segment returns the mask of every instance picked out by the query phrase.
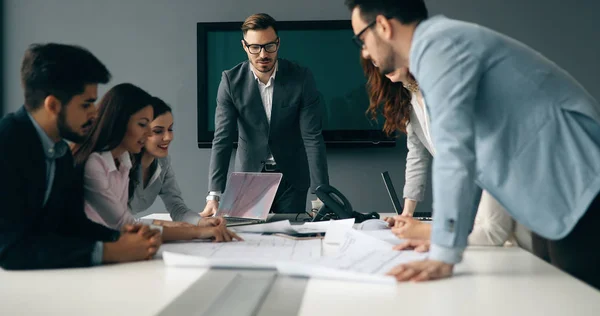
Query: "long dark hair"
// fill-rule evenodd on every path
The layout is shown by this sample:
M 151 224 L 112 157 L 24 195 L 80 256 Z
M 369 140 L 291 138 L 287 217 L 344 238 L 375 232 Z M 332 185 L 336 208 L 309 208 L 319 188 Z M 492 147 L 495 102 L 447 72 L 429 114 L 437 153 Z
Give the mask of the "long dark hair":
M 108 91 L 99 102 L 97 119 L 88 138 L 81 144 L 74 149 L 74 157 L 76 165 L 80 166 L 84 164 L 91 153 L 105 151 L 109 151 L 118 147 L 123 140 L 127 130 L 130 117 L 142 109 L 150 105 L 152 101 L 151 96 L 144 90 L 130 83 L 124 83 L 115 86 Z
M 137 174 L 139 172 L 139 168 L 141 168 L 141 163 L 142 157 L 146 150 L 142 148 L 141 152 L 133 155 L 132 162 L 132 167 L 130 171 L 129 178 L 129 199 L 131 199 L 133 195 L 135 189 L 137 185 L 139 185 Z M 154 113 L 154 119 L 166 113 L 172 113 L 172 110 L 170 106 L 166 104 L 163 100 L 157 97 L 152 97 L 150 103 L 152 105 Z
M 367 78 L 367 87 L 370 103 L 367 112 L 374 121 L 382 113 L 385 119 L 383 130 L 386 134 L 390 135 L 398 130 L 407 134 L 406 127 L 410 120 L 410 114 L 412 109 L 411 102 L 411 93 L 400 82 L 394 83 L 380 73 L 370 60 L 361 58 L 361 63 L 365 74 Z

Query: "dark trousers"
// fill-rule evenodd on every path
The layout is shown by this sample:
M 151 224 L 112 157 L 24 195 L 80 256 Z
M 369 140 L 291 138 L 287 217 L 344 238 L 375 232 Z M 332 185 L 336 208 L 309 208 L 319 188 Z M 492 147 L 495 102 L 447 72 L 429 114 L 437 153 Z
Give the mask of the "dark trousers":
M 306 202 L 308 189 L 300 190 L 293 187 L 287 180 L 284 175 L 279 186 L 273 203 L 270 211 L 273 213 L 283 214 L 284 213 L 293 214 L 306 212 Z M 280 172 L 280 169 L 272 169 L 266 170 L 263 168 L 262 172 Z
M 561 240 L 548 240 L 534 233 L 532 237 L 533 248 L 534 254 L 569 274 L 594 287 L 600 290 L 600 193 L 592 203 L 584 215 L 569 234 Z

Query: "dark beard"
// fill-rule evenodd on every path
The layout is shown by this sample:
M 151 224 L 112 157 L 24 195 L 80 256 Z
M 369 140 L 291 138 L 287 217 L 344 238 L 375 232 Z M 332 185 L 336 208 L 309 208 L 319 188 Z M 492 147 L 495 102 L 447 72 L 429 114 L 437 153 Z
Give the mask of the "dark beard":
M 253 64 L 254 68 L 258 71 L 262 73 L 267 73 L 271 72 L 274 68 L 275 67 L 275 63 L 273 63 L 271 67 L 265 70 L 263 70 L 258 66 L 260 66 L 257 60 L 256 64 Z
M 378 66 L 380 74 L 387 75 L 393 73 L 396 69 L 396 65 L 395 61 L 396 61 L 395 55 L 393 49 L 391 45 L 383 43 L 383 41 L 376 34 L 375 36 L 377 44 L 381 50 L 385 50 L 385 55 L 388 57 L 383 60 L 377 61 L 381 64 L 377 65 Z
M 60 137 L 70 141 L 74 143 L 79 144 L 83 143 L 86 139 L 88 135 L 81 135 L 72 130 L 66 123 L 66 110 L 61 110 L 58 116 L 57 125 Z

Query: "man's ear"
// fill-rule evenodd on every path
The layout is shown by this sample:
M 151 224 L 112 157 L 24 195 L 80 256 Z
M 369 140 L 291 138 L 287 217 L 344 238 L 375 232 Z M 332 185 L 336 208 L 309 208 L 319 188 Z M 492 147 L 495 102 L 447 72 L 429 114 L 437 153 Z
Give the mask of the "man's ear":
M 376 27 L 379 31 L 381 33 L 381 37 L 390 41 L 393 36 L 392 25 L 391 20 L 387 19 L 386 17 L 382 15 L 378 15 L 376 18 L 377 24 L 376 22 Z
M 48 95 L 44 100 L 43 102 L 43 106 L 47 112 L 57 115 L 60 113 L 62 107 L 62 103 L 59 99 L 52 95 Z
M 241 43 L 243 50 L 247 52 L 247 48 L 245 44 L 244 40 L 241 40 Z

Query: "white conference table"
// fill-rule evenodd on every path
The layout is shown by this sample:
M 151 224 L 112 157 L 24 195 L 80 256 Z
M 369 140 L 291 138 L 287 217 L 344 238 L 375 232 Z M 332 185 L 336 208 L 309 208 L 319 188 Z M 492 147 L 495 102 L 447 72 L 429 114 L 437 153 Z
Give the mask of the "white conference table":
M 468 247 L 462 263 L 455 268 L 455 275 L 451 278 L 434 282 L 387 285 L 311 279 L 307 283 L 298 315 L 442 315 L 446 316 L 459 315 L 600 315 L 600 292 L 553 267 L 520 248 L 512 247 Z M 209 271 L 202 268 L 167 268 L 160 259 L 144 262 L 95 267 L 91 268 L 36 271 L 0 271 L 0 315 L 157 315 Z

